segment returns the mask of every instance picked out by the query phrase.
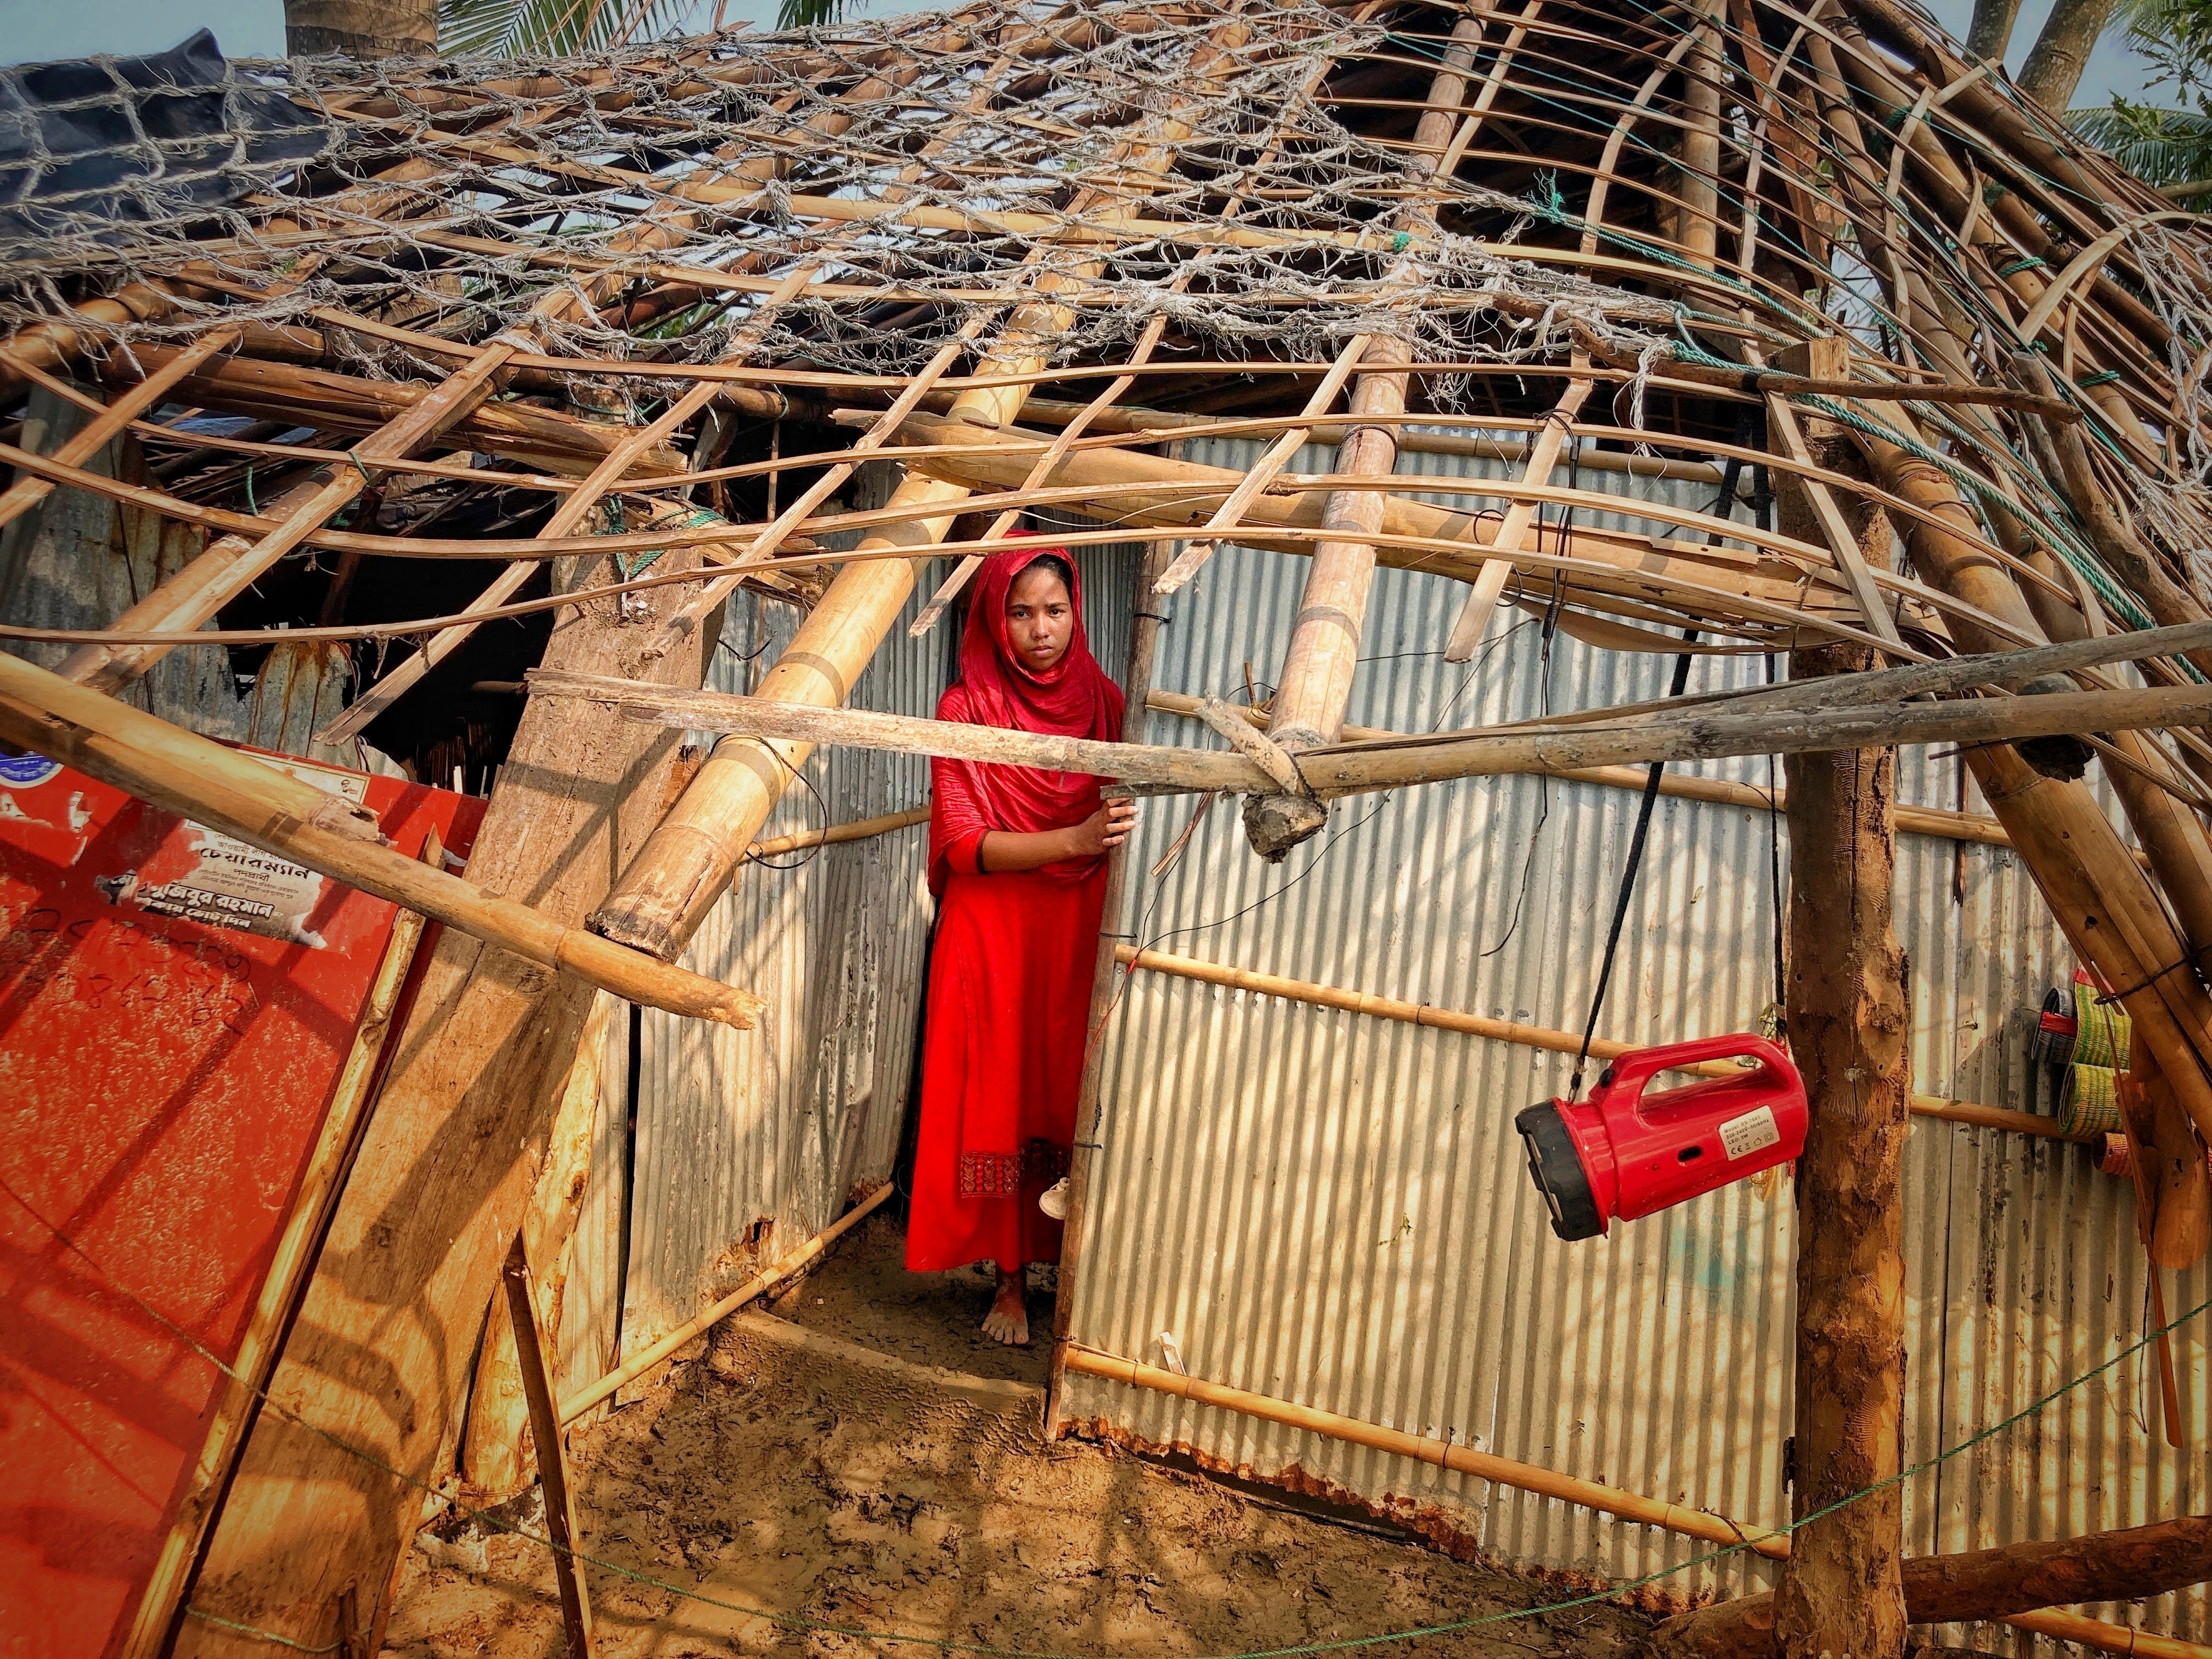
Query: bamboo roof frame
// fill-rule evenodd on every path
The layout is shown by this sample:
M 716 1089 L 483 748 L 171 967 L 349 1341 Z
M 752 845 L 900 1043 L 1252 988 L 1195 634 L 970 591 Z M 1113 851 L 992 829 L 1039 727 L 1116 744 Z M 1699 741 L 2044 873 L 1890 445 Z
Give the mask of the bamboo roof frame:
M 167 650 L 270 642 L 272 632 L 210 626 L 252 575 L 286 558 L 507 559 L 509 570 L 461 612 L 284 629 L 287 641 L 416 641 L 425 648 L 356 706 L 355 731 L 477 624 L 678 586 L 696 620 L 744 581 L 827 617 L 896 614 L 922 559 L 946 562 L 924 629 L 1025 512 L 1050 513 L 1073 546 L 1139 544 L 1164 586 L 1178 547 L 1231 538 L 1363 582 L 1376 562 L 1462 580 L 1470 597 L 1443 651 L 1464 658 L 1501 605 L 1534 605 L 1599 648 L 1770 652 L 1836 641 L 1863 647 L 1888 678 L 1566 714 L 1535 727 L 1413 736 L 1342 732 L 1343 676 L 1301 682 L 1321 742 L 1089 756 L 1106 776 L 1266 794 L 1295 775 L 1318 797 L 1492 771 L 1962 735 L 1990 807 L 2084 959 L 2114 986 L 2197 1127 L 2212 1139 L 2212 238 L 1955 46 L 1902 0 L 1134 0 L 1099 9 L 979 0 L 943 13 L 769 38 L 726 34 L 569 61 L 239 65 L 323 118 L 330 142 L 310 163 L 261 169 L 220 210 L 164 204 L 126 228 L 51 201 L 50 234 L 0 266 L 0 389 L 75 402 L 94 423 L 50 456 L 0 441 L 0 525 L 66 487 L 201 528 L 210 546 L 184 575 L 100 629 L 39 629 L 0 616 L 0 638 L 76 647 L 59 677 L 14 673 L 0 724 L 67 739 L 129 777 L 162 738 L 139 714 L 117 736 L 91 691 L 122 692 Z M 816 740 L 957 752 L 975 736 L 839 714 L 834 686 L 720 700 L 639 683 L 541 677 L 532 695 L 586 697 L 799 755 Z M 619 902 L 556 939 L 520 905 L 493 920 L 546 962 L 718 1018 L 750 1017 L 746 994 L 678 979 L 681 918 L 630 936 Z M 537 498 L 535 534 L 441 537 L 331 524 L 368 487 L 395 477 Z M 121 432 L 203 466 L 198 488 L 107 479 L 88 464 Z M 1726 485 L 1706 513 L 1582 488 L 1583 467 Z M 1817 536 L 1735 517 L 1744 475 L 1806 495 Z M 1394 472 L 1396 453 L 1430 446 L 1515 464 L 1499 480 Z M 1154 453 L 1192 436 L 1253 439 L 1265 459 L 1241 475 Z M 2101 757 L 2142 847 L 2140 863 L 2068 770 Z M 515 597 L 538 562 L 586 555 L 615 572 L 544 600 Z M 907 481 L 887 507 L 850 511 L 836 493 L 865 460 L 896 464 Z M 711 902 L 759 826 L 739 812 L 685 902 Z M 261 416 L 296 430 L 260 439 L 182 431 L 190 410 Z M 765 511 L 728 518 L 691 504 L 701 488 L 765 486 Z M 736 419 L 775 425 L 765 456 L 728 460 Z M 447 877 L 450 920 L 503 904 Z M 1306 441 L 1340 447 L 1326 471 L 1294 470 Z M 842 648 L 863 665 L 881 634 L 854 622 Z M 187 805 L 195 750 L 160 775 Z M 624 563 L 696 549 L 696 570 Z

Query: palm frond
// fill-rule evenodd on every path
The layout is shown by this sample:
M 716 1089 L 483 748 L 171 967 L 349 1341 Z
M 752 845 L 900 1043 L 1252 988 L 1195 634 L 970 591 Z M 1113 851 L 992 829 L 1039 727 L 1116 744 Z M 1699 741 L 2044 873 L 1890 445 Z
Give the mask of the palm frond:
M 2077 134 L 2103 149 L 2137 177 L 2155 186 L 2212 180 L 2212 112 L 2145 106 L 2116 100 L 2112 106 L 2069 111 L 2065 119 Z
M 441 0 L 439 39 L 441 53 L 450 56 L 483 54 L 506 56 L 536 54 L 562 55 L 592 51 L 649 36 L 691 9 L 690 0 Z
M 780 0 L 777 27 L 784 30 L 825 27 L 842 21 L 848 9 L 846 0 Z

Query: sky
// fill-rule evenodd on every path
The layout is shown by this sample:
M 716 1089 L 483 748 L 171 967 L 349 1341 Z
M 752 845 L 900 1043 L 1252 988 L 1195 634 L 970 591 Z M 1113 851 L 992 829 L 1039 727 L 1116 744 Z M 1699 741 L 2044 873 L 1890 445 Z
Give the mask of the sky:
M 210 27 L 226 55 L 279 57 L 284 52 L 281 0 L 0 0 L 0 63 L 39 62 L 105 52 L 128 54 L 165 51 L 202 26 Z M 2097 48 L 2075 100 L 2079 104 L 2103 102 L 2114 92 L 2137 97 L 2144 91 L 2148 66 L 2110 33 Z M 2051 0 L 2025 0 L 2008 56 L 2016 72 L 2050 8 Z M 725 24 L 747 21 L 760 27 L 772 21 L 775 0 L 726 0 Z M 1972 0 L 1929 0 L 1932 9 L 1955 37 L 1964 37 Z M 714 17 L 714 0 L 696 0 L 690 16 L 677 26 L 702 30 Z M 895 0 L 877 0 L 869 15 L 891 15 L 915 8 Z

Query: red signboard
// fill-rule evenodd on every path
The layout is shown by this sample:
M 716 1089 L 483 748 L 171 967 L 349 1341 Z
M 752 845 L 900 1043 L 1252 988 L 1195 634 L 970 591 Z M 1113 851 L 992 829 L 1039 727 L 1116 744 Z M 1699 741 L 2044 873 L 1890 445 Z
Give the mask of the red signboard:
M 193 1346 L 234 1361 L 343 1066 L 395 921 L 396 907 L 142 802 L 36 756 L 0 756 L 0 1659 L 89 1659 L 115 1651 L 130 1626 L 204 1441 L 226 1379 Z M 453 854 L 465 854 L 483 805 L 467 797 L 274 756 L 266 757 L 317 786 L 368 804 L 398 849 L 416 855 L 434 829 Z

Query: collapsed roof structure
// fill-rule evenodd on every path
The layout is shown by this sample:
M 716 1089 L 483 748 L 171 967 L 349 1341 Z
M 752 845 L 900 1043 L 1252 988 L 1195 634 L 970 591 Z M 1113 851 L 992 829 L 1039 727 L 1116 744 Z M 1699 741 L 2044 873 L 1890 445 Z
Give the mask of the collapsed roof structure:
M 531 1194 L 537 1153 L 598 989 L 684 1018 L 749 1025 L 763 999 L 679 959 L 730 889 L 817 744 L 1074 768 L 1158 793 L 1237 793 L 1252 848 L 1277 861 L 1325 830 L 1338 800 L 1420 785 L 1697 760 L 1953 744 L 1996 823 L 1961 835 L 2010 846 L 2170 1092 L 2166 1134 L 2212 1133 L 2212 250 L 2197 223 L 2069 135 L 1899 0 L 1132 4 L 994 5 L 782 37 L 711 36 L 586 59 L 223 64 L 204 43 L 164 59 L 10 75 L 0 380 L 26 413 L 0 447 L 9 525 L 75 495 L 161 523 L 188 544 L 123 605 L 92 604 L 27 533 L 0 545 L 0 637 L 46 667 L 0 658 L 0 737 L 447 926 L 348 1174 L 319 1199 L 329 1232 L 179 1511 L 131 1651 L 258 1651 L 181 1605 L 321 1644 L 345 1585 L 381 1585 L 452 1457 L 479 1319 Z M 1218 743 L 1098 747 L 840 710 L 878 654 L 927 632 L 1024 514 L 1123 569 L 1133 707 L 1144 707 L 1170 597 L 1232 556 L 1286 567 L 1299 596 L 1262 700 L 1153 704 L 1202 719 Z M 1465 665 L 1515 612 L 1595 653 L 1736 666 L 1793 653 L 1796 675 L 1425 733 L 1347 727 L 1388 586 L 1378 570 L 1451 584 L 1421 653 Z M 185 730 L 352 765 L 365 738 L 438 783 L 457 766 L 490 796 L 466 879 L 380 842 L 374 824 Z M 739 591 L 787 636 L 744 699 L 699 690 Z M 307 694 L 309 719 L 241 727 L 229 684 L 177 668 L 218 649 Z M 1837 967 L 1844 1057 L 1870 1036 L 1853 957 Z M 1891 820 L 1852 796 L 1826 826 L 1848 851 Z M 1588 1481 L 1559 1497 L 1674 1525 Z M 2019 1610 L 2027 1628 L 2094 1638 L 2094 1620 Z M 1922 1101 L 2002 1133 L 2017 1112 Z M 2151 1257 L 2188 1267 L 2204 1246 L 2150 1237 Z M 679 769 L 678 732 L 727 734 Z

